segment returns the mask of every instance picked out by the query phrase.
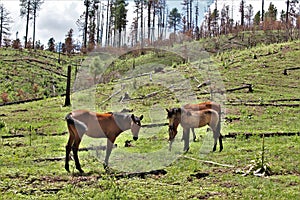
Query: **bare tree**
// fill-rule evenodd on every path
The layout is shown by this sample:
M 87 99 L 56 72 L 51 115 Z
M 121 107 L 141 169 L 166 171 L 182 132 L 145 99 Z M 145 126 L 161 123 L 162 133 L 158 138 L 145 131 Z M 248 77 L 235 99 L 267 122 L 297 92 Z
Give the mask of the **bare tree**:
M 2 42 L 4 37 L 7 36 L 7 38 L 10 34 L 10 28 L 9 26 L 11 22 L 12 24 L 12 20 L 10 16 L 8 15 L 10 15 L 9 11 L 6 10 L 3 5 L 0 5 L 0 47 L 2 46 Z
M 22 17 L 26 17 L 26 28 L 25 43 L 24 43 L 25 48 L 27 47 L 28 37 L 28 31 L 29 25 L 30 15 L 32 11 L 32 5 L 31 7 L 32 1 L 33 0 L 20 0 L 20 16 Z
M 35 49 L 35 45 L 34 47 L 35 41 L 35 37 L 36 29 L 35 31 L 36 26 L 36 22 L 37 12 L 38 11 L 41 9 L 41 6 L 44 2 L 44 0 L 33 0 L 32 2 L 33 18 L 33 39 L 32 46 L 33 44 L 33 49 Z
M 250 3 L 246 8 L 245 18 L 246 18 L 248 22 L 248 26 L 252 25 L 251 24 L 251 20 L 253 16 L 253 7 Z

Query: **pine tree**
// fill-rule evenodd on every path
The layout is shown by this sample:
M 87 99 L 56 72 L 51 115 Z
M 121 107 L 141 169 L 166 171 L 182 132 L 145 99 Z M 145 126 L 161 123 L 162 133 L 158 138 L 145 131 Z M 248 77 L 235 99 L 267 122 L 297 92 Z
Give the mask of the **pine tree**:
M 267 11 L 265 14 L 265 18 L 267 18 L 273 21 L 277 20 L 276 19 L 277 13 L 277 9 L 272 2 L 271 2 Z
M 177 8 L 173 8 L 170 12 L 168 18 L 169 18 L 168 23 L 170 28 L 173 28 L 174 35 L 176 33 L 177 29 L 177 28 L 180 24 L 181 18 L 181 14 L 179 13 Z
M 53 37 L 49 39 L 48 44 L 48 50 L 54 52 L 55 50 L 55 40 Z
M 116 2 L 114 4 L 114 29 L 117 31 L 118 35 L 118 47 L 122 46 L 121 45 L 121 38 L 122 30 L 124 30 L 126 29 L 127 21 L 127 12 L 128 10 L 126 8 L 128 5 L 129 4 L 124 1 L 126 0 L 116 0 Z
M 71 28 L 68 32 L 66 36 L 64 45 L 65 53 L 66 51 L 68 55 L 69 54 L 74 50 L 73 37 L 73 29 Z

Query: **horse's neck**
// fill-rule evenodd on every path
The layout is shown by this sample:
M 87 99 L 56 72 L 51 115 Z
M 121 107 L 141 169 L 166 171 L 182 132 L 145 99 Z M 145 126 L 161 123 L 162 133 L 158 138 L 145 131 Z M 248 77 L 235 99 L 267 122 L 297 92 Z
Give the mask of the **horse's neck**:
M 117 125 L 122 131 L 126 131 L 126 130 L 130 129 L 131 125 L 131 120 L 130 116 L 125 114 L 119 113 L 113 113 L 114 118 Z

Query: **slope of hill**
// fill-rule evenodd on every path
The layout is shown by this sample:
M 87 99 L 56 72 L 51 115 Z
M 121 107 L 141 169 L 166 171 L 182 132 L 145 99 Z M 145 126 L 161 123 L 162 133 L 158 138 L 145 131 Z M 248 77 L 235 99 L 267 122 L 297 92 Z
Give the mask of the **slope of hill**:
M 17 50 L 1 48 L 0 53 L 0 92 L 1 97 L 0 102 L 1 103 L 30 99 L 35 98 L 40 98 L 65 94 L 66 76 L 66 69 L 68 64 L 79 64 L 80 56 L 76 58 L 63 55 L 59 55 L 48 51 L 39 51 Z M 60 56 L 60 63 L 57 62 Z
M 299 67 L 300 59 L 300 41 L 284 43 L 258 46 L 253 48 L 220 53 L 216 55 L 210 55 L 206 52 L 198 52 L 198 57 L 188 57 L 193 62 L 187 63 L 172 62 L 172 60 L 180 60 L 177 55 L 171 54 L 167 57 L 154 53 L 116 60 L 113 66 L 119 66 L 106 71 L 118 74 L 111 82 L 99 84 L 87 90 L 75 91 L 72 96 L 72 107 L 63 107 L 64 97 L 47 98 L 41 101 L 0 107 L 0 133 L 2 140 L 0 147 L 0 190 L 4 199 L 25 198 L 81 198 L 102 199 L 143 199 L 147 198 L 166 199 L 205 199 L 209 198 L 222 199 L 296 199 L 300 194 L 299 120 L 300 108 L 300 70 L 294 67 Z M 113 150 L 111 160 L 112 169 L 105 171 L 101 164 L 104 158 L 104 152 L 90 150 L 93 145 L 106 144 L 102 139 L 94 140 L 84 137 L 80 147 L 86 147 L 79 155 L 83 168 L 88 173 L 78 174 L 71 168 L 71 174 L 64 172 L 64 156 L 67 139 L 64 115 L 76 107 L 91 107 L 99 112 L 129 110 L 133 109 L 134 114 L 144 114 L 143 125 L 158 125 L 151 127 L 142 127 L 138 141 L 133 141 L 130 148 L 124 146 L 124 142 L 132 137 L 127 131 L 116 139 L 117 148 Z M 178 133 L 174 151 L 168 152 L 168 127 L 160 125 L 167 122 L 165 108 L 179 106 L 187 102 L 207 101 L 212 97 L 221 103 L 223 110 L 222 133 L 225 137 L 224 142 L 224 150 L 220 153 L 209 153 L 212 147 L 211 132 L 205 133 L 205 129 L 196 129 L 198 140 L 190 143 L 190 151 L 184 155 L 181 151 L 183 145 L 181 141 L 182 129 Z M 124 174 L 127 168 L 133 169 L 137 166 L 146 169 L 163 169 L 162 173 L 146 174 Z M 263 177 L 254 176 L 254 171 L 264 167 L 271 167 L 271 176 Z M 279 137 L 260 138 L 262 134 L 272 133 Z M 185 49 L 192 49 L 195 43 L 186 44 Z M 238 133 L 235 138 L 227 138 L 232 133 Z M 179 47 L 174 45 L 172 52 L 178 52 Z M 253 137 L 245 137 L 244 133 L 252 133 Z M 294 136 L 282 136 L 284 132 Z M 169 154 L 177 156 L 169 160 Z M 141 60 L 132 66 L 133 61 Z M 78 73 L 85 72 L 82 68 Z M 246 86 L 252 85 L 251 90 Z M 18 134 L 24 137 L 17 138 Z

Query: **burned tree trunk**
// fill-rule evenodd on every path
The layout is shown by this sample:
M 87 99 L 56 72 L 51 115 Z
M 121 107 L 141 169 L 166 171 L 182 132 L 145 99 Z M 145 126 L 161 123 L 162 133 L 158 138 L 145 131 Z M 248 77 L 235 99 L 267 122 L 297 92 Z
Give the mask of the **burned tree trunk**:
M 64 106 L 70 106 L 71 104 L 70 97 L 71 77 L 71 67 L 69 64 L 68 69 L 67 76 L 67 80 L 66 93 L 65 102 Z

